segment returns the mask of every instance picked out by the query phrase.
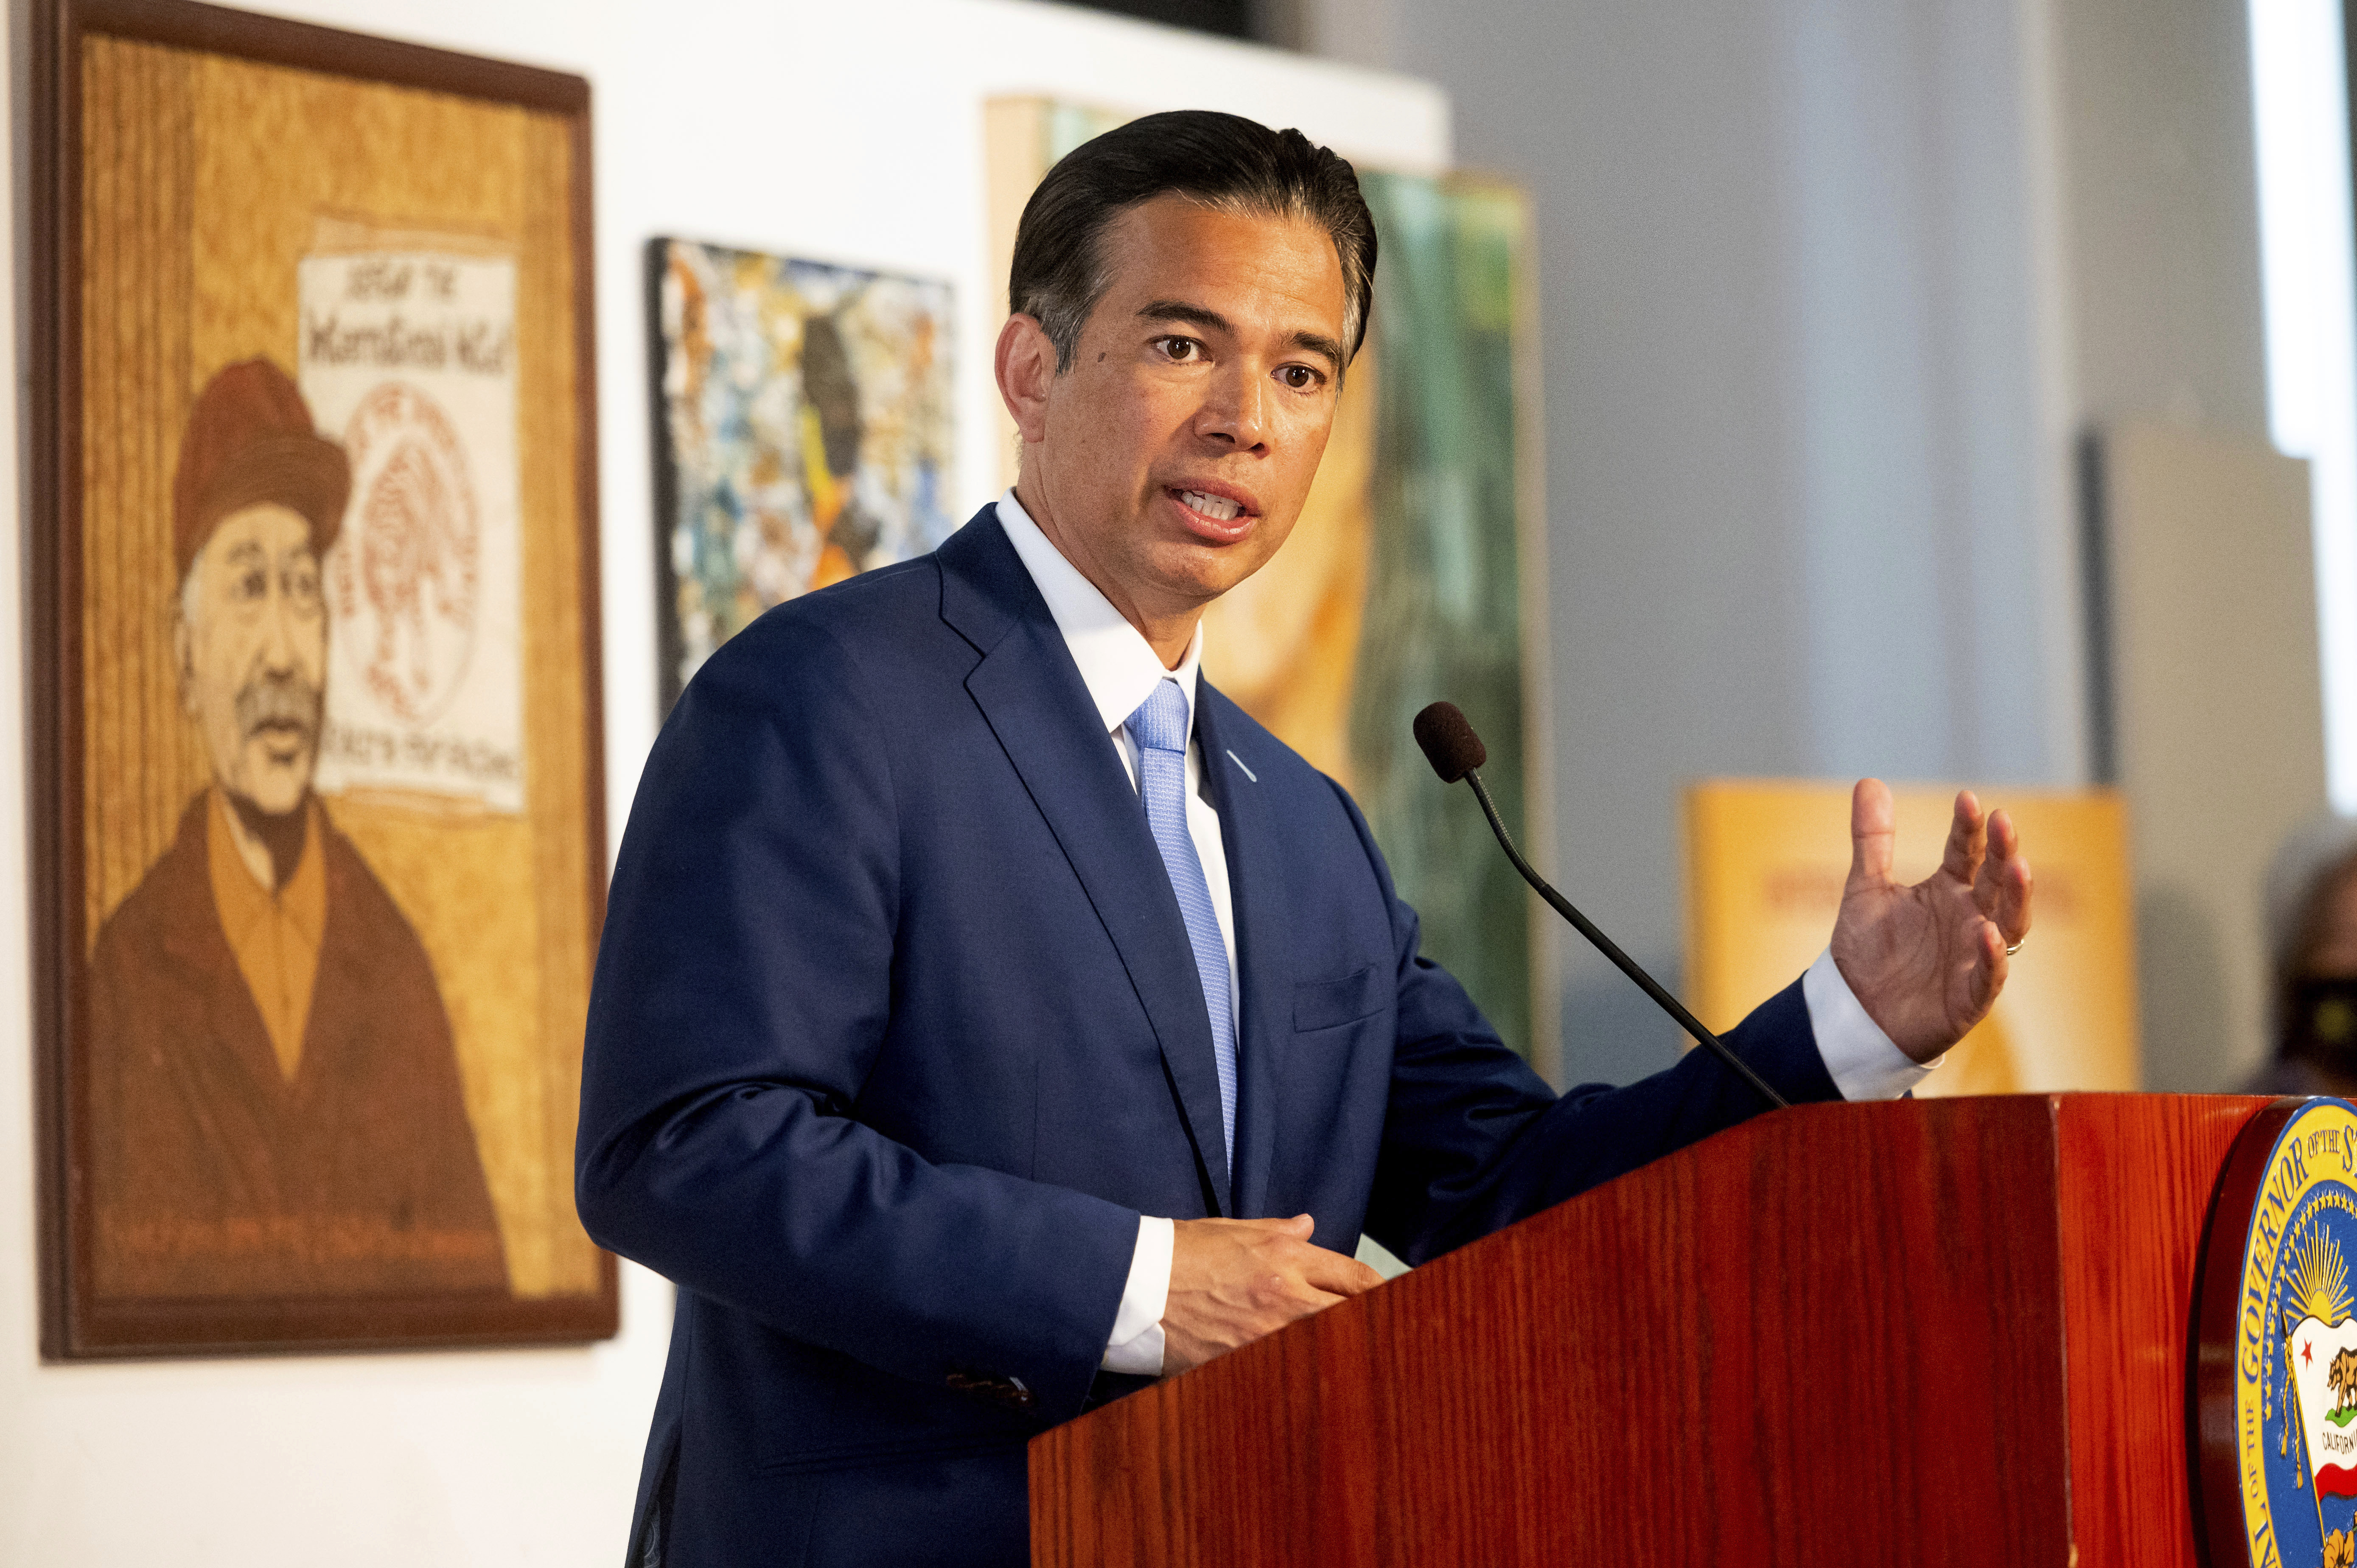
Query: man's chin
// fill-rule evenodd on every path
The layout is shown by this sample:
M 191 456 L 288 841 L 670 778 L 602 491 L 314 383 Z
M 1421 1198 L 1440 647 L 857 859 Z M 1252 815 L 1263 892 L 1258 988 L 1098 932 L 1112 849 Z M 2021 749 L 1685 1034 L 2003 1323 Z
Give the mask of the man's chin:
M 1223 548 L 1208 548 L 1198 545 L 1184 546 L 1172 550 L 1157 564 L 1157 576 L 1172 596 L 1208 604 L 1243 582 L 1265 564 L 1266 556 L 1241 544 Z
M 253 781 L 251 788 L 239 784 L 227 785 L 227 792 L 241 814 L 248 817 L 284 818 L 302 809 L 308 794 L 311 771 L 307 765 L 297 773 L 281 773 Z

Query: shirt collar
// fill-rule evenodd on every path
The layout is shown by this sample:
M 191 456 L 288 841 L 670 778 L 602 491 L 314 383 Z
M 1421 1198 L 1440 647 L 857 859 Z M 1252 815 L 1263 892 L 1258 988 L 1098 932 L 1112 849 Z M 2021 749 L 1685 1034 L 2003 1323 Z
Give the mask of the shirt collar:
M 1200 622 L 1178 669 L 1167 671 L 1149 643 L 1045 535 L 1009 489 L 996 504 L 996 515 L 1003 529 L 1048 605 L 1108 733 L 1118 730 L 1166 677 L 1176 681 L 1188 702 L 1191 736 L 1202 639 Z

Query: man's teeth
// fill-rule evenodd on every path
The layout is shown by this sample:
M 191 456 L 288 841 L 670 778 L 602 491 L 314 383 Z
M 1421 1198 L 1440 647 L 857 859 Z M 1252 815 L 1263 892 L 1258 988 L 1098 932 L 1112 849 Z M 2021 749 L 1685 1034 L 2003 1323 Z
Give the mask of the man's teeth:
M 1199 491 L 1189 490 L 1181 492 L 1181 498 L 1190 508 L 1218 521 L 1231 521 L 1240 512 L 1240 507 L 1234 501 Z

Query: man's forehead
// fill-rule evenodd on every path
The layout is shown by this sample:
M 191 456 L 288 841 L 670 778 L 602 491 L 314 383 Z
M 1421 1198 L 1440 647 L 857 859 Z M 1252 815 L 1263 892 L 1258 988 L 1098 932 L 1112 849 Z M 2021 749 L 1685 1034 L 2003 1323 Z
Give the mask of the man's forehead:
M 1175 194 L 1155 198 L 1125 211 L 1107 233 L 1107 301 L 1120 299 L 1125 316 L 1148 301 L 1175 300 L 1236 320 L 1241 312 L 1316 319 L 1285 322 L 1287 330 L 1316 326 L 1337 337 L 1347 311 L 1341 265 L 1331 235 L 1313 220 L 1212 209 Z
M 280 502 L 259 502 L 238 509 L 222 518 L 215 526 L 207 542 L 208 546 L 218 545 L 222 555 L 262 550 L 284 553 L 292 550 L 310 551 L 313 532 L 312 524 L 303 514 Z

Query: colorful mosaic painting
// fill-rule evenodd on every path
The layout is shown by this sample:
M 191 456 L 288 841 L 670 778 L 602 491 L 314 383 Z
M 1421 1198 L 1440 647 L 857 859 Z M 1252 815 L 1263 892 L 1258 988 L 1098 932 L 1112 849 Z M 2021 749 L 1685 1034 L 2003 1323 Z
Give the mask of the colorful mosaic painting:
M 656 339 L 658 527 L 662 543 L 666 706 L 714 649 L 770 607 L 866 569 L 922 553 L 939 544 L 963 517 L 942 495 L 952 451 L 949 285 L 674 240 L 657 240 L 649 253 Z

